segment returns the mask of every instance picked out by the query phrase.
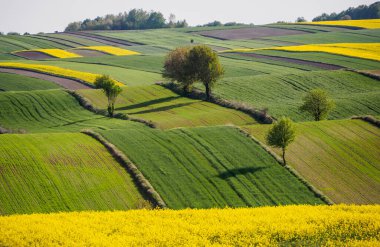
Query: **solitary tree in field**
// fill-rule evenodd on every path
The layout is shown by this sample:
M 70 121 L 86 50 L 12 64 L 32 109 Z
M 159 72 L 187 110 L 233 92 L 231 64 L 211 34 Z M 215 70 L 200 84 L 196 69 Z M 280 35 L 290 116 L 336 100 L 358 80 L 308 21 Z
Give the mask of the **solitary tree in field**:
M 178 82 L 182 84 L 183 88 L 185 94 L 191 91 L 191 88 L 195 80 L 194 76 L 187 68 L 189 67 L 185 64 L 188 62 L 188 57 L 191 47 L 180 47 L 170 52 L 167 56 L 164 63 L 164 68 L 163 75 L 164 77 Z
M 107 110 L 110 117 L 113 117 L 114 111 L 114 105 L 117 97 L 122 91 L 122 89 L 117 85 L 116 84 L 114 80 L 112 79 L 107 75 L 103 75 L 98 77 L 97 77 L 94 84 L 95 84 L 96 88 L 102 89 L 102 90 L 107 97 L 108 101 L 108 105 Z
M 335 107 L 335 104 L 333 100 L 329 99 L 327 92 L 321 89 L 317 88 L 312 90 L 305 96 L 303 100 L 304 102 L 302 106 L 300 108 L 301 111 L 310 113 L 314 118 L 316 122 L 325 119 L 328 115 L 331 110 Z
M 286 149 L 289 144 L 294 141 L 295 137 L 295 130 L 294 125 L 290 118 L 287 118 L 283 117 L 277 122 L 273 124 L 273 125 L 268 132 L 266 138 L 268 145 L 282 149 L 282 156 L 284 165 L 286 165 L 286 161 L 285 156 Z
M 188 57 L 188 61 L 186 71 L 195 76 L 196 80 L 201 82 L 205 85 L 206 95 L 207 100 L 210 100 L 211 96 L 211 91 L 214 86 L 219 78 L 224 74 L 224 70 L 219 61 L 218 55 L 212 49 L 207 46 L 203 45 L 195 46 L 190 50 Z

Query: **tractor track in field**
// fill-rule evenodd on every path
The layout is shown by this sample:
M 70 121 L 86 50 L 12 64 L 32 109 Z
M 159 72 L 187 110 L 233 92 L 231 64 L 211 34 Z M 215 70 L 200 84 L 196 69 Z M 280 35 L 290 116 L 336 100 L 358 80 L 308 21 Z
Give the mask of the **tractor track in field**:
M 67 89 L 73 90 L 84 89 L 91 89 L 93 88 L 85 84 L 79 80 L 71 79 L 39 72 L 21 69 L 9 68 L 0 68 L 0 72 L 3 73 L 8 73 L 22 75 L 26 76 L 40 79 L 53 82 Z

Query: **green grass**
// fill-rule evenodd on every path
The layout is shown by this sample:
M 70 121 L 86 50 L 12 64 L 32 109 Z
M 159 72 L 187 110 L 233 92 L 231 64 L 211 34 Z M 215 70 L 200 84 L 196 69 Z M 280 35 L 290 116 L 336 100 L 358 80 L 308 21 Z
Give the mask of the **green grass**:
M 52 82 L 39 79 L 20 75 L 14 74 L 4 73 L 0 73 L 0 91 L 24 91 L 35 90 L 52 89 L 56 89 L 61 87 Z
M 338 120 L 334 121 L 328 121 L 301 123 L 296 125 L 297 136 L 295 142 L 289 146 L 287 155 L 289 164 L 293 167 L 310 182 L 336 203 L 359 204 L 367 204 L 380 203 L 380 129 L 372 125 L 361 120 Z M 269 127 L 266 124 L 248 127 L 249 132 L 259 139 L 264 142 L 266 133 Z M 279 153 L 279 149 L 274 151 Z
M 281 51 L 265 50 L 260 51 L 255 51 L 254 53 L 265 55 L 275 56 L 286 57 L 310 61 L 325 63 L 329 64 L 338 65 L 346 68 L 362 70 L 374 70 L 379 69 L 380 63 L 372 60 L 363 59 L 331 54 L 326 53 L 310 52 L 291 52 Z
M 143 199 L 133 182 L 131 176 L 113 158 L 104 146 L 91 137 L 77 133 L 58 133 L 53 134 L 29 134 L 25 135 L 13 134 L 0 135 L 0 214 L 42 213 L 64 211 L 95 210 L 123 210 L 136 208 Z
M 103 135 L 125 153 L 138 167 L 155 188 L 170 208 L 208 208 L 229 206 L 234 207 L 295 204 L 322 204 L 321 200 L 315 197 L 301 182 L 278 163 L 256 143 L 242 134 L 236 129 L 229 127 L 201 127 L 188 129 L 182 128 L 166 131 L 162 131 L 151 129 L 146 130 L 130 129 L 122 130 L 100 131 Z
M 28 63 L 51 65 L 69 69 L 99 74 L 105 74 L 109 75 L 115 79 L 129 86 L 149 85 L 162 80 L 161 74 L 139 70 L 116 67 L 108 65 L 92 64 L 72 62 L 62 61 L 56 60 L 50 61 L 24 61 Z
M 13 55 L 8 53 L 0 53 L 0 61 L 7 60 L 24 60 L 24 58 L 16 56 L 17 55 Z M 1 43 L 0 46 L 1 48 Z
M 41 48 L 52 48 L 65 49 L 69 47 L 65 45 L 64 45 L 51 41 L 38 38 L 33 36 L 15 35 L 10 35 L 6 37 L 10 39 L 8 40 L 11 41 L 11 40 L 17 44 L 18 42 L 22 42 L 23 44 L 28 45 L 35 46 Z
M 300 112 L 298 109 L 302 104 L 302 99 L 309 90 L 319 87 L 327 91 L 336 102 L 336 107 L 331 114 L 330 118 L 335 119 L 346 118 L 355 115 L 379 115 L 380 111 L 380 85 L 378 81 L 353 72 L 343 71 L 315 71 L 311 72 L 304 72 L 280 74 L 276 74 L 227 78 L 223 79 L 215 89 L 215 93 L 224 98 L 248 103 L 258 108 L 269 107 L 269 113 L 275 117 L 288 116 L 297 121 L 311 120 L 312 118 Z
M 241 125 L 257 123 L 252 117 L 236 110 L 228 109 L 208 102 L 182 97 L 163 87 L 155 85 L 150 86 L 138 87 L 129 87 L 125 88 L 117 100 L 115 113 L 125 113 L 134 118 L 139 118 L 151 121 L 157 125 L 157 127 L 164 129 L 170 128 L 190 126 L 221 125 L 230 124 Z M 89 100 L 96 108 L 106 109 L 107 103 L 107 99 L 100 90 L 80 90 L 79 93 Z
M 95 46 L 104 45 L 104 44 L 99 42 L 88 39 L 83 38 L 66 34 L 58 33 L 59 34 L 53 33 L 55 34 L 43 34 L 42 36 L 51 38 L 55 40 L 66 41 L 68 41 L 72 43 L 73 44 L 78 44 L 76 45 L 77 47 L 84 46 Z
M 83 129 L 91 128 L 94 129 L 116 129 L 133 128 L 141 125 L 128 121 L 113 119 L 92 113 L 81 107 L 76 99 L 64 91 L 60 90 L 44 90 L 42 91 L 0 92 L 0 126 L 4 128 L 15 130 L 24 130 L 28 132 L 36 132 L 40 133 L 49 132 L 77 132 Z

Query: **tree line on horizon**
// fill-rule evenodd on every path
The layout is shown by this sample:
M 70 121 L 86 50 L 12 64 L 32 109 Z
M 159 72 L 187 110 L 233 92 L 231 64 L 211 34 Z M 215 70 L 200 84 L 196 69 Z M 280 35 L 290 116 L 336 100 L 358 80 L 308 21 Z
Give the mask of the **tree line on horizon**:
M 83 21 L 79 21 L 70 23 L 65 29 L 65 31 L 73 31 L 96 30 L 131 30 L 148 29 L 167 28 L 171 28 L 188 27 L 186 20 L 177 20 L 174 14 L 170 15 L 168 21 L 161 12 L 155 11 L 151 11 L 149 12 L 142 9 L 133 9 L 128 12 L 119 13 L 118 15 L 109 14 L 102 17 L 99 16 L 94 19 L 90 19 L 88 18 Z

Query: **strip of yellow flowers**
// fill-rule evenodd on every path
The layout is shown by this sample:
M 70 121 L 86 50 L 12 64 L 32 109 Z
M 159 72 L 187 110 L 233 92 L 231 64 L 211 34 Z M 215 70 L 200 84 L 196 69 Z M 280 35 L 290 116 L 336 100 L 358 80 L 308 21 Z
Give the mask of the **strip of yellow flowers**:
M 275 50 L 297 52 L 322 52 L 341 55 L 345 56 L 362 58 L 367 59 L 373 60 L 380 61 L 380 43 L 336 43 L 334 44 L 315 44 L 295 46 L 273 47 L 268 48 L 248 49 L 240 49 L 226 50 L 221 52 L 252 52 L 262 50 Z
M 88 47 L 84 47 L 74 48 L 77 49 L 82 49 L 93 50 L 103 52 L 112 55 L 120 56 L 133 55 L 139 55 L 140 53 L 133 51 L 117 47 L 109 46 L 90 46 Z
M 60 58 L 74 58 L 81 57 L 80 55 L 66 51 L 67 50 L 57 49 L 36 49 L 32 50 L 27 50 L 17 51 L 13 53 L 22 52 L 39 52 L 44 53 L 53 57 Z
M 341 26 L 356 27 L 368 29 L 376 29 L 380 28 L 380 19 L 368 19 L 366 20 L 349 20 L 329 21 L 310 22 L 302 23 L 297 23 L 299 24 L 318 25 L 337 26 Z
M 79 212 L 5 216 L 0 217 L 0 246 L 156 246 L 286 246 L 290 245 L 299 246 L 380 246 L 380 205 L 364 206 L 356 206 L 336 205 L 334 206 L 291 206 L 233 209 L 219 209 L 197 210 L 193 209 L 177 210 L 138 210 L 107 212 Z
M 62 68 L 60 67 L 48 65 L 34 64 L 21 63 L 5 62 L 0 62 L 0 67 L 7 68 L 11 68 L 22 69 L 39 72 L 54 75 L 70 78 L 73 78 L 81 80 L 90 84 L 93 84 L 98 76 L 101 76 L 98 74 L 96 74 L 85 72 Z M 125 85 L 120 82 L 116 81 L 116 84 L 120 86 Z

